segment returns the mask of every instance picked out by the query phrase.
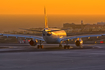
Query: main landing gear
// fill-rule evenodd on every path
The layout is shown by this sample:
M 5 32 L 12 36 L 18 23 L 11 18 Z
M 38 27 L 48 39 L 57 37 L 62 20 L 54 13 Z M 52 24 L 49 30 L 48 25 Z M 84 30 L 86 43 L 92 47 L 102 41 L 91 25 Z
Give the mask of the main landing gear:
M 59 44 L 60 49 L 62 46 L 62 44 Z
M 66 45 L 64 45 L 64 49 L 70 49 L 70 45 L 68 45 L 68 41 L 70 40 L 67 40 L 66 43 Z
M 37 45 L 38 50 L 39 49 L 43 49 L 43 45 L 41 45 L 42 41 L 40 39 L 39 43 L 40 41 L 40 45 Z
M 70 46 L 68 45 L 64 45 L 64 49 L 70 49 Z

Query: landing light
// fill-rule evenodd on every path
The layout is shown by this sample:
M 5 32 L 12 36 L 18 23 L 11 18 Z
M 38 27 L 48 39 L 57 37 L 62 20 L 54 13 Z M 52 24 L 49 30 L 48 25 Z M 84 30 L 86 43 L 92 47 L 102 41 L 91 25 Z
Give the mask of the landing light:
M 90 39 L 90 37 L 87 38 Z
M 36 42 L 39 42 L 37 41 L 39 40 L 35 39 Z
M 69 39 L 68 40 L 69 42 Z
M 79 40 L 79 38 L 76 39 Z
M 79 42 L 82 44 L 83 42 L 84 41 Z

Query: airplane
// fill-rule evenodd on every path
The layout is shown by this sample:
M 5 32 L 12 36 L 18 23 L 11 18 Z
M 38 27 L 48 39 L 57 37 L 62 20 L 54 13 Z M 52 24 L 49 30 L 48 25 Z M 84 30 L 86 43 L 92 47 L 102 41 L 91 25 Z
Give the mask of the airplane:
M 93 37 L 104 36 L 105 34 L 101 34 L 91 35 L 85 35 L 81 36 L 83 35 L 79 36 L 71 36 L 67 37 L 67 35 L 65 31 L 60 29 L 53 28 L 49 28 L 48 25 L 47 21 L 46 8 L 44 8 L 45 23 L 45 29 L 44 27 L 43 31 L 38 31 L 41 32 L 42 32 L 42 36 L 34 36 L 20 35 L 7 34 L 3 34 L 1 33 L 0 35 L 9 37 L 10 36 L 18 38 L 19 37 L 24 37 L 26 39 L 27 38 L 31 38 L 31 41 L 30 39 L 29 44 L 32 46 L 36 46 L 36 44 L 38 49 L 41 49 L 45 47 L 42 45 L 42 41 L 44 41 L 48 44 L 59 44 L 59 47 L 62 47 L 62 42 L 65 41 L 66 43 L 66 45 L 64 45 L 64 49 L 70 49 L 70 44 L 69 46 L 68 42 L 71 38 L 71 41 L 73 39 L 77 39 L 75 41 L 75 45 L 82 48 L 83 40 L 80 38 L 89 37 L 87 38 Z M 39 40 L 39 44 L 40 43 L 38 46 L 37 44 Z M 26 30 L 28 30 L 27 28 Z

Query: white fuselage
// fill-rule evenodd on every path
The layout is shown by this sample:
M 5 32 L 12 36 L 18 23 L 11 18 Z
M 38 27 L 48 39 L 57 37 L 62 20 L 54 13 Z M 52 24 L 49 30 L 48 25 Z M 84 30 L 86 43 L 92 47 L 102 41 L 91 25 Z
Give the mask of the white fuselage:
M 44 29 L 42 34 L 43 38 L 46 42 L 46 43 L 51 44 L 57 44 L 61 43 L 61 39 L 67 36 L 65 31 L 63 30 L 53 31 L 51 30 L 56 30 L 58 29 L 53 29 L 49 28 L 51 29 Z

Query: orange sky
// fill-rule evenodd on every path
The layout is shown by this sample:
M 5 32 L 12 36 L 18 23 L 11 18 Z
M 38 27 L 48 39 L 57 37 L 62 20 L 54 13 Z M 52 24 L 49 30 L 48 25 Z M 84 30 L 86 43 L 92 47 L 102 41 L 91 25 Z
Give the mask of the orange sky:
M 89 14 L 93 14 L 97 15 L 95 14 L 101 15 L 99 14 L 103 15 L 104 14 L 105 16 L 105 0 L 0 0 L 0 14 L 43 14 L 44 6 L 46 6 L 47 10 L 47 14 L 87 14 L 85 15 Z

